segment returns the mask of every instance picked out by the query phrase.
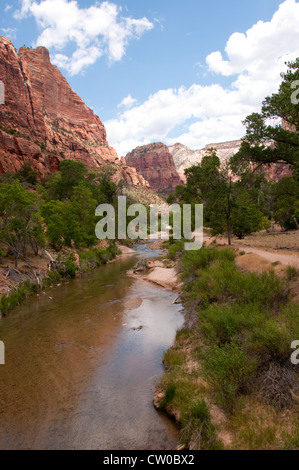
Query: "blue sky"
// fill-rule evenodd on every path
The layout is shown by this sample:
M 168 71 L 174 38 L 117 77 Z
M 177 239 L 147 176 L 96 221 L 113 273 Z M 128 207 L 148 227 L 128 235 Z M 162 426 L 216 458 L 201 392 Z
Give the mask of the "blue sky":
M 135 0 L 98 2 L 91 0 L 0 0 L 0 34 L 9 37 L 17 47 L 43 45 L 49 48 L 52 61 L 58 66 L 73 88 L 100 117 L 107 129 L 108 141 L 122 155 L 139 145 L 160 140 L 170 145 L 178 141 L 196 150 L 209 143 L 241 138 L 244 132 L 241 121 L 247 114 L 259 109 L 262 99 L 267 95 L 277 90 L 285 60 L 294 59 L 299 56 L 299 3 L 295 0 L 208 0 Z

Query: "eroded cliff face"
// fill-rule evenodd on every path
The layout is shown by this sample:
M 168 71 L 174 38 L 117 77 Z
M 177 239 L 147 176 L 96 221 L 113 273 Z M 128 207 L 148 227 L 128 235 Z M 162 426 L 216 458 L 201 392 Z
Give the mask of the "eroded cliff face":
M 236 141 L 230 141 L 222 143 L 215 143 L 206 145 L 203 149 L 197 150 L 193 150 L 183 145 L 178 143 L 168 148 L 171 154 L 172 154 L 176 169 L 182 180 L 185 182 L 186 178 L 184 171 L 192 166 L 200 164 L 209 149 L 213 148 L 216 152 L 222 164 L 225 164 L 233 156 L 238 152 L 242 143 L 241 139 Z M 266 176 L 269 180 L 278 181 L 282 178 L 287 176 L 291 176 L 292 173 L 289 167 L 281 163 L 276 163 L 264 168 Z M 254 168 L 253 164 L 252 168 Z
M 116 151 L 108 145 L 105 128 L 99 118 L 94 113 L 72 89 L 57 67 L 51 64 L 48 50 L 42 46 L 35 49 L 29 49 L 22 47 L 17 53 L 11 41 L 4 37 L 0 37 L 0 80 L 4 81 L 5 91 L 5 104 L 0 106 L 0 173 L 11 171 L 18 171 L 24 162 L 28 162 L 37 168 L 41 175 L 58 170 L 60 161 L 65 158 L 79 161 L 85 164 L 89 169 L 101 166 L 108 162 L 118 166 L 116 176 L 129 184 L 148 186 L 142 177 L 136 173 L 134 168 L 124 168 L 118 158 Z
M 177 185 L 182 184 L 182 180 L 176 170 L 172 156 L 169 151 L 168 147 L 162 143 L 153 143 L 142 147 L 138 147 L 131 152 L 127 154 L 125 159 L 128 166 L 136 168 L 137 172 L 141 174 L 149 183 L 152 189 L 162 194 L 166 195 L 173 191 Z
M 185 169 L 189 168 L 194 165 L 198 165 L 199 164 L 209 148 L 214 148 L 216 151 L 219 158 L 223 163 L 228 160 L 239 151 L 241 145 L 241 141 L 233 141 L 229 142 L 214 144 L 208 144 L 205 148 L 198 150 L 193 150 L 183 145 L 178 143 L 168 148 L 171 154 L 172 154 L 176 169 L 180 176 L 182 180 L 187 181 L 184 173 Z

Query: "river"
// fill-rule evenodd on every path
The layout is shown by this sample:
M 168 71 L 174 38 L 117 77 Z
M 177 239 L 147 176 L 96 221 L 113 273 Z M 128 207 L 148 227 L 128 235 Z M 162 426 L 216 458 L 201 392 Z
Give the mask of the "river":
M 156 380 L 163 374 L 162 357 L 174 340 L 176 330 L 184 323 L 179 305 L 172 305 L 175 294 L 152 284 L 127 276 L 126 271 L 132 268 L 140 256 L 145 257 L 157 256 L 158 252 L 148 249 L 146 245 L 138 245 L 136 254 L 124 257 L 81 277 L 51 288 L 25 301 L 6 317 L 0 320 L 0 338 L 6 345 L 6 365 L 0 365 L 0 449 L 55 449 L 150 450 L 175 449 L 179 438 L 177 429 L 173 422 L 155 410 L 152 403 Z

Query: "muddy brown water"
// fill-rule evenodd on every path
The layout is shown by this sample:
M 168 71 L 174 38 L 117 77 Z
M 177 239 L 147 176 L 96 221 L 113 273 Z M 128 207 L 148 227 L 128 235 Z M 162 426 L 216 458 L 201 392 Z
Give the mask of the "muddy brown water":
M 137 254 L 125 257 L 80 278 L 47 290 L 45 295 L 30 298 L 6 317 L 0 320 L 0 340 L 4 341 L 6 350 L 6 365 L 0 365 L 0 449 L 101 449 L 106 450 L 175 449 L 179 438 L 177 429 L 173 422 L 155 410 L 152 403 L 156 380 L 163 374 L 162 357 L 174 340 L 176 330 L 182 326 L 183 318 L 178 305 L 172 305 L 175 294 L 144 281 L 128 277 L 125 272 L 136 263 L 138 256 L 149 257 L 157 254 L 143 245 L 137 247 Z

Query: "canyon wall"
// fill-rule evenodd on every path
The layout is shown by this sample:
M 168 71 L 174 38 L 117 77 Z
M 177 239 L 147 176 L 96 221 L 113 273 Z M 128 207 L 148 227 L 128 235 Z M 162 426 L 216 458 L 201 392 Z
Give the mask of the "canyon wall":
M 186 181 L 184 173 L 185 169 L 200 163 L 209 148 L 213 147 L 222 162 L 226 161 L 240 149 L 241 141 L 237 141 L 206 145 L 205 149 L 193 150 L 179 143 L 169 147 L 161 143 L 155 143 L 136 148 L 120 161 L 116 152 L 108 143 L 105 129 L 100 119 L 94 113 L 72 89 L 57 67 L 51 64 L 48 50 L 43 47 L 32 49 L 23 47 L 17 52 L 11 41 L 4 37 L 0 37 L 0 79 L 5 85 L 5 104 L 0 104 L 0 173 L 13 172 L 18 171 L 24 163 L 28 162 L 38 170 L 41 176 L 59 169 L 60 160 L 70 159 L 82 162 L 90 169 L 110 164 L 115 168 L 114 182 L 122 180 L 127 184 L 156 190 L 165 196 L 174 190 L 176 186 Z M 285 165 L 273 165 L 268 171 L 270 179 L 278 179 L 285 175 Z
M 124 179 L 126 183 L 139 185 L 147 187 L 148 183 L 132 168 L 122 165 L 115 150 L 107 142 L 106 131 L 100 119 L 94 113 L 72 89 L 57 67 L 51 64 L 48 50 L 42 46 L 35 49 L 30 49 L 23 47 L 17 52 L 11 41 L 4 37 L 0 37 L 0 79 L 5 85 L 5 104 L 0 106 L 0 173 L 18 171 L 25 162 L 32 164 L 38 170 L 41 175 L 58 170 L 60 161 L 64 159 L 70 159 L 82 162 L 90 169 L 102 166 L 108 163 L 116 166 L 116 179 Z
M 149 183 L 151 188 L 161 194 L 166 195 L 175 190 L 175 186 L 182 184 L 182 181 L 177 171 L 171 154 L 167 146 L 162 143 L 153 143 L 142 147 L 138 147 L 126 155 L 125 160 L 128 166 L 135 168 Z
M 202 149 L 198 150 L 192 150 L 188 148 L 188 147 L 178 143 L 168 148 L 173 157 L 176 169 L 182 180 L 187 181 L 184 173 L 185 169 L 190 168 L 191 166 L 199 164 L 209 148 L 214 148 L 216 151 L 219 158 L 222 162 L 228 161 L 231 157 L 237 153 L 240 148 L 241 144 L 240 140 L 236 141 L 228 142 L 223 143 L 209 144 Z
M 185 183 L 186 179 L 184 172 L 184 170 L 200 163 L 201 163 L 202 159 L 207 153 L 208 149 L 213 148 L 216 152 L 222 164 L 226 162 L 239 151 L 242 143 L 241 139 L 236 141 L 233 141 L 221 143 L 215 143 L 206 145 L 203 149 L 197 150 L 192 150 L 185 146 L 178 143 L 168 148 L 173 157 L 174 163 L 180 177 Z M 282 177 L 291 176 L 292 173 L 290 168 L 286 165 L 282 163 L 274 163 L 267 167 L 264 167 L 266 176 L 269 180 L 276 181 L 280 180 Z

